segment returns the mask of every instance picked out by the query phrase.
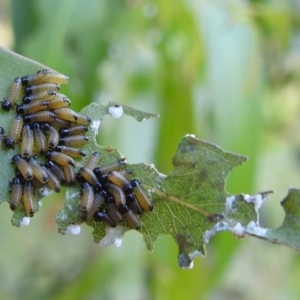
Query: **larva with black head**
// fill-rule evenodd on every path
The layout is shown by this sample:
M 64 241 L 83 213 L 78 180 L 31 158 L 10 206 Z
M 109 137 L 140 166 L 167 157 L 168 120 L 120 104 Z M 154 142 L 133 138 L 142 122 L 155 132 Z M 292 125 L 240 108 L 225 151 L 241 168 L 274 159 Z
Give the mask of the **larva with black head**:
M 33 172 L 32 168 L 29 164 L 29 163 L 24 160 L 19 154 L 17 154 L 12 157 L 12 161 L 16 166 L 24 178 L 25 180 L 29 181 L 33 179 Z
M 96 175 L 97 176 L 101 177 L 102 174 L 108 173 L 112 171 L 116 171 L 121 170 L 122 167 L 126 166 L 126 161 L 125 163 L 126 158 L 121 158 L 115 162 L 99 167 L 95 168 L 94 171 Z
M 37 72 L 37 76 L 39 74 L 43 74 L 44 78 L 43 77 L 43 82 L 51 83 L 66 84 L 68 83 L 69 79 L 69 77 L 60 73 L 55 72 L 45 69 L 44 69 Z
M 69 80 L 69 77 L 59 73 L 53 72 L 50 70 L 44 69 L 39 71 L 35 74 L 33 75 L 28 75 L 21 78 L 22 84 L 25 85 L 33 85 L 45 83 L 67 84 Z
M 107 205 L 106 207 L 106 211 L 107 213 L 110 217 L 115 223 L 119 223 L 123 221 L 123 219 L 122 215 L 117 206 L 115 202 L 114 197 L 110 196 L 108 196 L 106 200 Z
M 47 151 L 45 155 L 46 158 L 53 161 L 62 166 L 75 166 L 75 163 L 73 159 L 69 156 L 62 153 L 61 153 L 54 151 Z
M 67 166 L 62 166 L 62 169 L 64 173 L 65 177 L 66 181 L 65 179 L 66 184 L 71 185 L 73 185 L 75 182 L 75 171 L 73 167 Z
M 59 193 L 61 188 L 60 180 L 48 169 L 44 166 L 41 167 L 45 170 L 46 174 L 47 172 L 48 180 L 47 185 L 49 188 L 57 193 Z
M 59 128 L 67 128 L 71 126 L 71 122 L 69 121 L 63 120 L 57 117 L 55 119 L 49 122 L 48 121 L 49 125 Z
M 46 123 L 41 125 L 41 129 L 45 132 L 48 137 L 47 138 L 47 148 L 51 149 L 52 150 L 58 145 L 59 141 L 59 133 L 54 127 L 49 125 L 49 124 Z
M 98 211 L 94 214 L 93 218 L 95 222 L 105 222 L 108 226 L 113 228 L 117 226 L 117 223 L 113 221 L 107 213 L 103 211 Z
M 86 152 L 81 149 L 73 147 L 60 145 L 57 145 L 55 149 L 55 151 L 62 153 L 63 153 L 70 156 L 74 158 L 81 158 L 85 156 L 86 154 Z
M 31 182 L 25 182 L 23 186 L 23 196 L 22 198 L 24 206 L 26 213 L 29 217 L 33 217 L 36 210 L 36 209 L 33 196 L 33 190 Z
M 139 217 L 130 209 L 126 206 L 126 207 L 122 209 L 122 214 L 126 222 L 129 226 L 130 227 L 137 230 L 140 229 L 141 225 L 141 223 Z
M 89 183 L 91 180 L 93 187 L 97 182 L 97 178 L 93 172 L 93 170 L 97 165 L 99 163 L 100 157 L 100 153 L 98 152 L 94 152 L 88 159 L 85 163 L 83 169 L 82 167 L 76 177 L 78 182 L 88 181 Z
M 46 101 L 37 101 L 27 104 L 22 104 L 17 106 L 16 111 L 19 114 L 32 114 L 39 111 L 46 110 L 48 107 L 48 102 Z
M 48 106 L 49 110 L 54 110 L 62 108 L 67 108 L 71 103 L 70 99 L 69 99 L 66 97 L 58 98 L 54 97 L 54 98 L 50 100 Z
M 86 182 L 85 181 L 82 185 L 82 189 L 81 206 L 81 212 L 82 220 L 87 220 L 88 211 L 90 210 L 93 204 L 94 200 L 94 192 L 92 187 Z
M 42 83 L 44 84 L 31 85 L 27 85 L 25 89 L 25 94 L 28 95 L 36 94 L 47 90 L 52 90 L 57 91 L 60 89 L 60 85 L 56 83 Z
M 56 115 L 51 111 L 41 111 L 31 114 L 29 114 L 24 116 L 24 122 L 27 123 L 34 124 L 32 123 L 48 122 L 55 121 L 56 117 Z
M 82 167 L 81 169 L 80 167 L 79 173 L 83 179 L 89 183 L 92 187 L 96 186 L 99 182 L 98 182 L 97 178 L 93 172 L 92 169 L 90 169 L 86 167 Z M 80 179 L 79 181 L 81 181 Z
M 11 184 L 11 192 L 9 202 L 10 208 L 11 210 L 15 210 L 19 205 L 21 201 L 22 193 L 22 184 L 20 178 L 16 177 L 12 179 Z
M 34 144 L 38 153 L 43 154 L 45 153 L 47 148 L 46 147 L 46 139 L 45 135 L 41 129 L 39 123 L 34 123 L 32 126 L 33 130 Z
M 83 135 L 76 135 L 72 136 L 69 136 L 61 138 L 60 137 L 59 143 L 60 145 L 71 146 L 81 146 L 87 143 L 88 140 L 89 142 L 89 138 L 87 136 Z
M 124 172 L 120 171 L 112 171 L 107 174 L 108 180 L 114 184 L 120 187 L 124 190 L 125 193 L 131 193 L 133 190 L 133 188 L 131 184 L 128 179 L 123 175 L 126 174 L 130 174 L 130 171 L 128 170 L 124 170 Z
M 110 183 L 108 188 L 107 190 L 113 197 L 115 201 L 115 203 L 119 210 L 126 206 L 126 200 L 125 195 L 122 189 L 119 187 L 111 183 Z
M 23 126 L 22 133 L 21 152 L 22 157 L 27 160 L 28 160 L 31 155 L 32 157 L 34 141 L 33 132 L 28 124 L 26 124 Z
M 82 134 L 88 131 L 88 127 L 85 125 L 76 125 L 68 128 L 64 128 L 60 129 L 60 135 L 63 137 L 69 136 L 78 135 Z
M 53 161 L 49 160 L 43 165 L 49 170 L 59 179 L 60 183 L 64 183 L 66 180 L 66 178 L 64 172 L 61 167 L 54 163 Z
M 33 171 L 33 175 L 41 182 L 44 184 L 48 182 L 49 178 L 48 177 L 47 171 L 42 167 L 36 159 L 35 157 L 31 156 L 28 161 L 28 162 L 31 167 Z
M 1 104 L 1 108 L 6 111 L 9 111 L 13 106 L 18 99 L 21 93 L 22 86 L 21 79 L 20 77 L 16 77 L 13 82 L 11 86 L 8 94 Z
M 47 100 L 51 100 L 57 93 L 56 91 L 52 90 L 44 90 L 46 91 L 42 91 L 36 94 L 28 95 L 23 97 L 23 103 L 26 104 L 31 104 L 35 102 L 36 101 Z
M 94 199 L 93 203 L 91 207 L 87 213 L 87 220 L 91 220 L 96 212 L 102 207 L 105 202 L 105 197 L 106 199 L 107 195 L 105 191 L 99 191 L 101 192 L 94 193 Z
M 77 113 L 74 111 L 68 108 L 62 108 L 54 110 L 54 113 L 60 118 L 69 121 L 74 122 L 81 125 L 88 125 L 91 123 L 91 119 L 88 117 L 79 113 Z
M 148 211 L 154 210 L 153 209 L 153 204 L 148 197 L 145 192 L 140 183 L 137 179 L 135 179 L 131 181 L 130 182 L 133 188 L 133 192 L 137 199 L 139 203 L 143 210 Z
M 10 127 L 8 134 L 4 139 L 4 143 L 7 148 L 12 148 L 14 149 L 15 144 L 19 138 L 21 134 L 23 125 L 23 117 L 19 114 L 17 115 L 16 115 Z
M 129 193 L 125 195 L 126 201 L 126 205 L 135 213 L 139 215 L 142 213 L 142 209 L 134 194 L 133 193 Z

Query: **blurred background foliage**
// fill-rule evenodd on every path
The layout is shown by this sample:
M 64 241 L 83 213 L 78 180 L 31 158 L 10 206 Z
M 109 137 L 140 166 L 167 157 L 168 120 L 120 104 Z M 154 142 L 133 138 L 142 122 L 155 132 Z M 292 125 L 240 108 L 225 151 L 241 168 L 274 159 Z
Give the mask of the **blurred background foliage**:
M 290 186 L 300 187 L 300 139 L 300 0 L 257 0 L 253 1 L 231 0 L 150 1 L 142 0 L 88 0 L 41 1 L 35 0 L 0 0 L 0 44 L 70 76 L 70 84 L 61 90 L 72 100 L 72 107 L 78 110 L 93 101 L 102 102 L 113 100 L 146 111 L 160 113 L 161 119 L 138 123 L 129 117 L 113 120 L 108 117 L 101 123 L 99 144 L 118 148 L 131 163 L 155 163 L 160 172 L 167 174 L 172 170 L 171 158 L 181 137 L 189 132 L 216 144 L 227 150 L 250 156 L 249 162 L 233 171 L 228 180 L 227 189 L 229 193 L 253 193 L 273 189 L 277 192 L 262 208 L 260 221 L 263 226 L 276 227 L 282 222 L 283 212 L 279 204 Z M 238 241 L 227 232 L 213 238 L 207 248 L 207 258 L 196 258 L 193 270 L 181 270 L 177 265 L 177 248 L 174 241 L 168 236 L 159 237 L 152 255 L 146 251 L 141 236 L 133 231 L 126 234 L 121 248 L 109 247 L 104 249 L 93 243 L 90 228 L 83 226 L 81 236 L 62 236 L 56 233 L 54 217 L 62 204 L 63 196 L 46 199 L 42 209 L 34 218 L 28 228 L 13 228 L 10 224 L 11 213 L 7 205 L 1 205 L 0 282 L 0 298 L 5 299 L 110 299 L 114 300 L 183 299 L 299 299 L 300 258 L 298 253 L 282 246 L 276 246 L 251 238 Z

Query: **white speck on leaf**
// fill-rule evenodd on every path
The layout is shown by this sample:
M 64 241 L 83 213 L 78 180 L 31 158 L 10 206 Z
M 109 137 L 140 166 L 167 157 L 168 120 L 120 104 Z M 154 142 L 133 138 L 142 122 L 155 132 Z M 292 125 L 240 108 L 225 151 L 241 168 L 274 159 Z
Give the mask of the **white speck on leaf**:
M 81 229 L 79 225 L 74 225 L 73 224 L 69 225 L 66 229 L 66 233 L 69 233 L 73 235 L 76 235 L 80 234 Z
M 28 226 L 30 223 L 30 217 L 23 217 L 20 223 L 20 226 Z
M 225 205 L 227 210 L 231 210 L 234 202 L 235 200 L 235 196 L 231 196 L 226 198 L 226 203 Z
M 120 118 L 123 114 L 123 107 L 119 105 L 116 105 L 109 107 L 109 114 L 114 118 Z
M 244 227 L 238 222 L 239 223 L 234 224 L 236 225 L 228 229 L 237 237 L 240 238 L 245 236 L 246 231 Z
M 253 234 L 260 237 L 265 237 L 268 230 L 269 229 L 261 228 L 256 222 L 252 221 L 247 225 L 246 230 L 246 232 L 250 234 Z
M 122 226 L 118 226 L 114 228 L 108 227 L 105 228 L 106 234 L 104 237 L 99 243 L 102 246 L 107 246 L 113 244 L 117 247 L 120 247 L 122 243 L 122 239 L 124 234 L 128 229 Z
M 96 120 L 92 122 L 90 126 L 91 129 L 95 136 L 96 135 L 98 134 L 98 132 L 101 122 L 100 120 Z

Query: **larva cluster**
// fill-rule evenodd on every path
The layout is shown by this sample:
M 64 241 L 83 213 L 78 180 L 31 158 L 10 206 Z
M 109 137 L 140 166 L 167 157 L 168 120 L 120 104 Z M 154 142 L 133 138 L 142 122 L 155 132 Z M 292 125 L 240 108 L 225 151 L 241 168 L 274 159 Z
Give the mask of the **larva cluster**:
M 63 185 L 80 184 L 82 192 L 80 210 L 82 221 L 88 221 L 105 222 L 108 226 L 113 227 L 125 220 L 127 225 L 132 228 L 137 229 L 141 226 L 139 215 L 144 211 L 149 211 L 153 210 L 153 205 L 137 179 L 129 180 L 130 171 L 123 168 L 126 164 L 124 158 L 107 165 L 99 165 L 100 154 L 96 151 L 79 170 L 75 172 L 76 162 L 84 157 L 87 153 L 79 147 L 87 143 L 88 137 L 84 134 L 88 131 L 91 119 L 68 108 L 72 102 L 64 95 L 59 93 L 60 85 L 68 83 L 69 77 L 49 70 L 43 69 L 34 74 L 15 78 L 7 96 L 1 103 L 1 107 L 5 112 L 15 108 L 16 114 L 7 133 L 0 126 L 0 139 L 7 149 L 20 148 L 20 152 L 12 157 L 12 162 L 16 168 L 15 176 L 11 181 L 10 209 L 15 210 L 22 202 L 27 215 L 32 217 L 36 210 L 35 203 L 33 195 L 36 189 L 45 186 L 58 193 Z M 25 95 L 21 103 L 16 104 L 23 90 Z
M 123 168 L 126 166 L 125 159 L 121 159 L 113 163 L 102 166 L 98 165 L 100 157 L 99 152 L 94 152 L 87 161 L 84 166 L 80 168 L 76 176 L 77 181 L 81 184 L 82 188 L 81 209 L 82 220 L 87 221 L 92 219 L 97 222 L 104 222 L 111 227 L 115 227 L 119 223 L 125 220 L 127 224 L 130 228 L 139 229 L 141 225 L 140 220 L 138 216 L 144 211 L 150 211 L 154 208 L 152 203 L 141 186 L 139 181 L 135 179 L 128 181 L 127 176 L 131 174 L 130 170 Z

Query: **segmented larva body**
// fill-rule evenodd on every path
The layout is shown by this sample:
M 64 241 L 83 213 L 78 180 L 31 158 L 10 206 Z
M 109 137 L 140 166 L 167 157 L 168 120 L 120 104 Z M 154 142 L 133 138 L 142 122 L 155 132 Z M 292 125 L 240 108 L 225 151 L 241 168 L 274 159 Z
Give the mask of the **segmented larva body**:
M 92 206 L 94 201 L 94 193 L 93 188 L 89 185 L 90 184 L 86 182 L 82 184 L 82 188 L 81 207 L 82 220 L 87 220 L 87 217 L 88 213 Z
M 44 184 L 48 182 L 48 174 L 46 170 L 39 164 L 35 157 L 31 156 L 28 161 L 28 162 L 31 167 L 33 171 L 33 175 L 41 182 Z
M 44 166 L 41 167 L 45 170 L 45 171 L 47 174 L 48 180 L 47 184 L 49 188 L 57 193 L 59 193 L 61 188 L 60 180 L 48 169 Z
M 31 114 L 25 115 L 24 118 L 24 122 L 27 123 L 34 124 L 32 123 L 49 122 L 53 121 L 56 119 L 56 115 L 51 111 L 38 111 L 38 112 Z
M 26 95 L 30 95 L 39 93 L 45 91 L 49 90 L 53 90 L 57 92 L 60 88 L 60 85 L 56 83 L 44 83 L 42 84 L 32 85 L 28 85 L 25 89 L 25 91 Z
M 59 143 L 60 145 L 71 146 L 81 146 L 85 144 L 90 139 L 87 136 L 83 135 L 76 135 L 72 136 L 69 136 L 61 138 L 60 137 Z
M 28 96 L 24 96 L 23 101 L 24 104 L 32 104 L 36 101 L 45 100 L 51 100 L 57 93 L 56 91 L 52 90 L 44 90 L 46 91 L 42 91 L 36 94 L 33 94 Z
M 16 177 L 12 179 L 11 184 L 12 189 L 9 202 L 11 211 L 12 210 L 15 210 L 19 205 L 21 201 L 22 193 L 22 186 L 20 178 Z
M 75 182 L 75 171 L 73 167 L 67 166 L 62 166 L 62 169 L 64 173 L 65 179 L 66 184 L 71 185 L 73 185 Z
M 74 158 L 78 158 L 86 156 L 86 152 L 81 149 L 73 147 L 67 146 L 59 145 L 55 147 L 55 151 L 62 153 L 63 153 L 70 156 Z
M 19 154 L 17 154 L 12 157 L 12 161 L 16 166 L 22 175 L 25 180 L 29 181 L 33 179 L 33 172 L 32 168 L 29 164 L 29 163 L 24 160 Z
M 10 89 L 8 94 L 6 98 L 2 101 L 1 106 L 3 110 L 8 111 L 10 110 L 18 99 L 21 93 L 22 87 L 21 77 L 16 77 L 13 82 Z
M 23 188 L 23 198 L 22 198 L 24 206 L 26 213 L 29 217 L 33 217 L 36 210 L 34 201 L 33 196 L 33 191 L 32 184 L 29 182 L 25 182 Z
M 7 148 L 12 148 L 14 149 L 15 144 L 19 138 L 21 134 L 23 125 L 23 119 L 22 115 L 18 114 L 19 115 L 16 115 L 11 125 L 7 136 L 4 140 L 4 143 Z
M 32 157 L 34 141 L 33 132 L 30 127 L 29 125 L 24 125 L 22 131 L 22 137 L 21 150 L 21 154 L 24 159 L 28 160 L 31 155 Z
M 25 85 L 33 85 L 45 83 L 46 83 L 67 84 L 69 80 L 69 77 L 59 73 L 53 72 L 50 70 L 45 69 L 38 71 L 36 74 L 32 75 L 28 75 L 21 78 L 22 84 Z
M 48 107 L 48 102 L 46 101 L 35 101 L 35 102 L 27 104 L 22 104 L 17 106 L 17 110 L 16 108 L 17 113 L 22 114 L 31 114 L 39 111 L 46 110 Z
M 47 148 L 46 147 L 46 139 L 45 135 L 41 129 L 39 123 L 35 123 L 32 125 L 33 129 L 34 144 L 38 153 L 43 154 L 45 153 Z
M 69 156 L 62 153 L 61 153 L 54 151 L 47 151 L 45 155 L 46 158 L 51 160 L 62 166 L 75 166 L 75 163 L 73 159 Z

